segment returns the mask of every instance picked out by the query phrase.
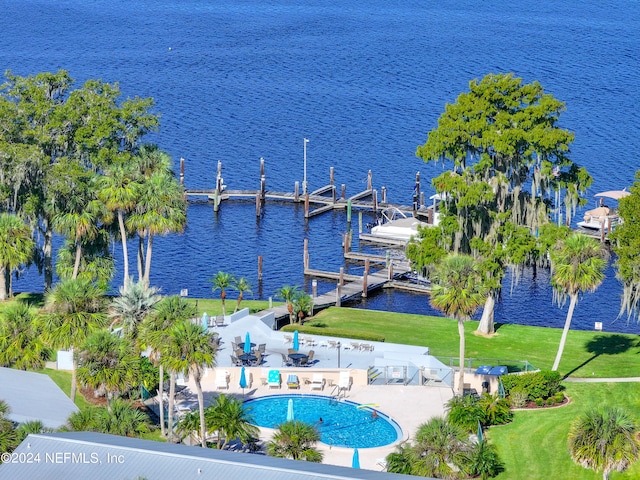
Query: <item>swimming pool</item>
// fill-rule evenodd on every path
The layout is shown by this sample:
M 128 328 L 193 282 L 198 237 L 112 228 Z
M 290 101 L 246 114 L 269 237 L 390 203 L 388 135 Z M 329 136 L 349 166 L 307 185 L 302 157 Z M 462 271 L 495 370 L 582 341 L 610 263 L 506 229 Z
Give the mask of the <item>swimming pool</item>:
M 372 416 L 373 408 L 346 400 L 338 401 L 329 397 L 316 395 L 273 395 L 245 401 L 245 406 L 250 409 L 249 413 L 253 418 L 254 424 L 261 427 L 274 428 L 287 420 L 288 403 L 291 398 L 293 402 L 294 419 L 314 425 L 319 431 L 322 442 L 334 446 L 354 448 L 369 448 L 387 445 L 397 441 L 402 435 L 402 431 L 396 422 L 389 417 L 376 410 L 377 417 Z

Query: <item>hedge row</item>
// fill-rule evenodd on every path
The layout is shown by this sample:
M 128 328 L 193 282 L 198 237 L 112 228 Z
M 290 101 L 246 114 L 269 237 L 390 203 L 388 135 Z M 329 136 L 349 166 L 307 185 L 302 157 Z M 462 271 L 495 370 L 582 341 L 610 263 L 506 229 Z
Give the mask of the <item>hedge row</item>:
M 558 371 L 540 371 L 536 372 L 531 372 L 520 374 L 509 374 L 501 377 L 505 392 L 508 397 L 513 394 L 525 396 L 526 394 L 527 399 L 533 401 L 539 398 L 546 399 L 553 396 L 560 390 L 561 377 Z

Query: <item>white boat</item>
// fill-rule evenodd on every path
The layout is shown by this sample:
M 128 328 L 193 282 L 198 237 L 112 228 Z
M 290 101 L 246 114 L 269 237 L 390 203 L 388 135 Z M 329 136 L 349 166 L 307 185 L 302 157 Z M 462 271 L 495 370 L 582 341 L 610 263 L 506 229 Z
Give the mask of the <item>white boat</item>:
M 616 208 L 605 204 L 605 198 L 617 201 L 631 194 L 625 190 L 616 190 L 599 193 L 595 195 L 598 206 L 591 210 L 586 211 L 584 215 L 583 220 L 577 223 L 578 227 L 594 231 L 610 232 L 620 221 L 620 219 Z
M 376 237 L 397 240 L 408 241 L 413 236 L 417 235 L 419 227 L 427 226 L 428 224 L 404 213 L 396 208 L 391 208 L 383 211 L 377 225 L 371 227 L 371 235 Z

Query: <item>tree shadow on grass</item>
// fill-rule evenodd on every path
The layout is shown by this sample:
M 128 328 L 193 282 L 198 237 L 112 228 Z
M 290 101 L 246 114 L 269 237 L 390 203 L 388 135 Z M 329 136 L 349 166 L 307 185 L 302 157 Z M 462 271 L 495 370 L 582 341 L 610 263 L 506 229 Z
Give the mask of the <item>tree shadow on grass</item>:
M 623 353 L 634 347 L 638 346 L 638 343 L 628 336 L 617 334 L 612 334 L 610 335 L 599 335 L 588 341 L 585 345 L 586 351 L 593 354 L 591 357 L 565 374 L 564 378 L 566 378 L 585 366 L 600 355 L 613 355 Z

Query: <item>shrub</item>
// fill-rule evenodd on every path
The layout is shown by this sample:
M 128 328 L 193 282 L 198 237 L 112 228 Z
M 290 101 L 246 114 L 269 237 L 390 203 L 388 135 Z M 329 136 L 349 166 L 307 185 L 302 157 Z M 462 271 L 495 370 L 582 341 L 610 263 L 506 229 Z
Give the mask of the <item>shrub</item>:
M 483 418 L 483 411 L 476 397 L 471 395 L 455 396 L 447 402 L 446 408 L 448 412 L 447 419 L 451 424 L 463 429 L 467 432 L 474 432 L 477 428 L 479 420 L 482 424 Z
M 544 404 L 544 399 L 543 399 L 539 397 L 535 399 L 535 402 L 537 406 L 543 406 Z
M 563 393 L 562 392 L 558 392 L 554 395 L 554 399 L 556 403 L 561 403 L 563 402 L 565 397 Z
M 513 419 L 513 413 L 510 408 L 510 401 L 506 398 L 502 398 L 498 395 L 491 395 L 486 393 L 481 396 L 478 403 L 482 413 L 482 423 L 485 425 L 498 425 L 508 423 Z
M 512 389 L 511 393 L 509 397 L 512 407 L 517 408 L 521 408 L 525 406 L 527 402 L 528 398 L 528 393 L 519 387 L 515 387 L 517 388 Z
M 506 394 L 509 395 L 512 390 L 518 388 L 518 391 L 523 391 L 527 393 L 528 399 L 547 398 L 557 393 L 560 387 L 561 378 L 559 372 L 555 371 L 539 371 L 530 373 L 518 374 L 510 374 L 502 377 L 502 381 Z
M 546 404 L 549 406 L 552 406 L 556 404 L 555 399 L 553 395 L 552 397 L 550 397 L 546 400 Z

